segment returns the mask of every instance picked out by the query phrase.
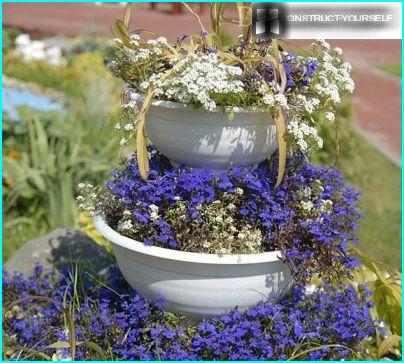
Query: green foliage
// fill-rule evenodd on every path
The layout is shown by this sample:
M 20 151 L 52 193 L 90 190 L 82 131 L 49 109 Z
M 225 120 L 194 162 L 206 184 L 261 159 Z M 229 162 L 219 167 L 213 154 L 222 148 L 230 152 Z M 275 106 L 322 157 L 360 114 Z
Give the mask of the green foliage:
M 375 65 L 382 70 L 390 74 L 399 78 L 401 78 L 402 70 L 401 64 L 395 63 L 383 63 Z
M 102 128 L 95 124 L 90 127 L 86 124 L 86 120 L 77 117 L 73 119 L 55 118 L 51 124 L 46 126 L 42 124 L 39 114 L 25 115 L 21 122 L 27 124 L 27 131 L 25 135 L 27 142 L 27 152 L 22 152 L 19 158 L 7 156 L 3 159 L 3 168 L 4 172 L 10 180 L 9 192 L 4 196 L 4 213 L 8 213 L 17 206 L 23 210 L 25 215 L 31 215 L 35 214 L 36 218 L 51 229 L 56 227 L 73 225 L 75 216 L 75 185 L 82 180 L 99 181 L 100 173 L 106 173 L 111 167 L 111 161 L 117 153 L 117 145 L 109 136 L 102 134 Z M 94 136 L 87 133 L 91 130 L 98 136 L 92 144 L 88 141 Z
M 57 112 L 36 112 L 26 107 L 19 108 L 21 122 L 13 122 L 3 115 L 3 166 L 4 170 L 3 185 L 4 220 L 3 235 L 7 236 L 3 249 L 3 258 L 8 258 L 23 242 L 42 235 L 59 226 L 75 226 L 77 214 L 75 203 L 76 187 L 79 182 L 86 181 L 97 184 L 102 182 L 119 157 L 119 143 L 114 136 L 113 121 L 118 116 L 120 83 L 113 78 L 105 68 L 102 54 L 98 53 L 77 55 L 66 67 L 52 67 L 39 62 L 23 63 L 18 59 L 13 63 L 6 60 L 8 75 L 46 87 L 51 87 L 65 92 L 67 96 L 66 108 L 70 112 L 65 118 Z M 13 59 L 11 54 L 7 54 L 8 60 Z
M 14 48 L 14 44 L 15 38 L 22 32 L 18 29 L 10 27 L 7 27 L 2 29 L 2 48 L 3 54 Z
M 353 247 L 356 254 L 363 264 L 358 270 L 351 280 L 353 284 L 366 284 L 369 289 L 373 292 L 375 306 L 372 310 L 373 318 L 384 323 L 384 330 L 388 334 L 381 334 L 379 330 L 377 332 L 377 354 L 379 359 L 390 353 L 401 356 L 402 316 L 402 289 L 401 285 L 402 277 L 400 272 L 393 269 L 364 255 L 359 249 Z

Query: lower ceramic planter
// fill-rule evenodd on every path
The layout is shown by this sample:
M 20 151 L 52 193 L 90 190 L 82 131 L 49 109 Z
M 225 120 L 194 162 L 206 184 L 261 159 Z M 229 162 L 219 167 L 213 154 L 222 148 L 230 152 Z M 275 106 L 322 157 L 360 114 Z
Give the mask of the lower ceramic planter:
M 278 251 L 255 254 L 225 255 L 186 252 L 151 246 L 146 246 L 142 243 L 121 235 L 108 226 L 103 217 L 96 215 L 94 219 L 95 228 L 107 239 L 112 242 L 117 262 L 123 275 L 133 289 L 146 298 L 154 300 L 159 295 L 163 296 L 168 309 L 194 319 L 208 318 L 223 313 L 236 307 L 243 310 L 261 301 L 268 299 L 278 299 L 289 290 L 293 283 L 289 268 L 279 258 Z

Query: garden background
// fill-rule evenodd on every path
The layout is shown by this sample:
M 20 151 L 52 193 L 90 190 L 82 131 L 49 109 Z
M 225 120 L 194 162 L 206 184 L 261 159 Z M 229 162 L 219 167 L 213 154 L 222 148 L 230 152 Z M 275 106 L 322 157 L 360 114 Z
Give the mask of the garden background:
M 109 74 L 104 64 L 111 23 L 122 16 L 123 10 L 119 3 L 111 4 L 82 3 L 78 4 L 32 4 L 3 4 L 3 261 L 7 260 L 24 242 L 42 235 L 58 227 L 73 227 L 86 232 L 103 244 L 102 238 L 94 231 L 90 217 L 79 212 L 75 205 L 76 187 L 80 180 L 97 184 L 106 179 L 107 173 L 116 162 L 119 147 L 119 138 L 114 136 L 113 126 L 119 113 L 121 83 Z M 364 217 L 360 224 L 360 248 L 370 256 L 401 270 L 401 40 L 336 40 L 329 43 L 343 48 L 345 59 L 353 64 L 356 91 L 350 103 L 345 104 L 338 110 L 338 125 L 339 153 L 332 140 L 336 130 L 331 128 L 325 136 L 327 148 L 314 155 L 315 163 L 328 165 L 335 163 L 350 183 L 363 192 L 362 201 Z M 198 31 L 198 26 L 191 15 L 177 5 L 141 3 L 133 7 L 132 28 L 147 28 L 172 40 L 185 33 L 190 34 Z M 28 33 L 31 40 L 42 39 L 47 47 L 56 47 L 62 49 L 62 57 L 54 56 L 54 64 L 49 64 L 49 60 L 36 60 L 24 59 L 24 50 L 15 51 L 15 37 L 21 33 Z M 298 51 L 309 42 L 292 40 L 282 44 Z M 202 21 L 208 25 L 208 10 L 195 3 L 195 10 L 201 12 Z M 134 145 L 130 145 L 119 153 L 124 155 L 134 150 Z

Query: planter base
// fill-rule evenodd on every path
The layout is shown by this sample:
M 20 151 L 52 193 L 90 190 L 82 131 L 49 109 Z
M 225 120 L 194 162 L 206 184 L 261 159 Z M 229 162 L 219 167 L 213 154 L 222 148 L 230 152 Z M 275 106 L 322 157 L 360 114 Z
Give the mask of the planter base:
M 279 251 L 255 254 L 227 255 L 190 253 L 151 246 L 145 246 L 144 244 L 123 236 L 111 229 L 100 216 L 95 216 L 94 221 L 96 229 L 106 238 L 112 242 L 118 265 L 123 275 L 133 289 L 146 298 L 154 300 L 159 296 L 163 296 L 168 309 L 196 320 L 215 316 L 229 311 L 236 308 L 243 310 L 262 301 L 269 299 L 279 299 L 290 290 L 293 282 L 288 266 L 279 259 Z

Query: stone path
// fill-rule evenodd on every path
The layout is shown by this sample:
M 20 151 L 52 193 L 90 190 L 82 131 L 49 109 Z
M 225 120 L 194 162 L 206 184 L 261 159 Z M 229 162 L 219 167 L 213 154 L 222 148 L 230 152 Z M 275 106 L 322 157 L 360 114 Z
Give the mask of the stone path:
M 330 42 L 344 49 L 345 58 L 354 65 L 357 90 L 353 101 L 355 112 L 354 120 L 360 132 L 367 137 L 387 156 L 396 164 L 401 165 L 401 81 L 377 69 L 374 64 L 381 63 L 401 63 L 401 40 L 336 40 Z M 102 36 L 110 36 L 110 26 L 115 19 L 122 17 L 123 8 L 117 4 L 109 4 L 95 5 L 91 3 L 9 3 L 3 5 L 3 25 L 19 27 L 32 33 L 55 33 L 70 36 L 89 34 L 96 34 Z M 180 15 L 171 15 L 167 13 L 170 8 L 169 4 L 159 4 L 160 11 L 150 11 L 148 3 L 135 4 L 132 19 L 132 29 L 147 28 L 159 34 L 163 34 L 172 40 L 178 35 L 194 33 L 200 30 L 199 26 L 193 17 L 185 11 Z M 204 24 L 209 24 L 209 14 L 207 10 L 200 18 Z M 298 41 L 292 40 L 291 44 L 304 45 L 308 41 Z

